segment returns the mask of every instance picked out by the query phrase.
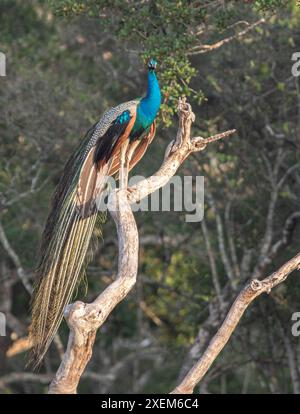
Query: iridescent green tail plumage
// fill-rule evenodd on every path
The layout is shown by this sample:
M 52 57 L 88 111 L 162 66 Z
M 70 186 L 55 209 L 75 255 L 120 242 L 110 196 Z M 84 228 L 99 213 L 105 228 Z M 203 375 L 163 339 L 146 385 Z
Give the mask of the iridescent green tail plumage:
M 32 303 L 32 322 L 30 328 L 30 337 L 32 344 L 32 350 L 29 363 L 36 367 L 40 364 L 62 320 L 64 309 L 71 299 L 75 288 L 82 273 L 83 265 L 86 259 L 89 246 L 98 215 L 96 205 L 90 207 L 89 214 L 82 215 L 77 202 L 77 185 L 80 173 L 84 160 L 84 149 L 94 130 L 90 130 L 85 140 L 73 157 L 68 162 L 55 193 L 52 204 L 52 209 L 47 221 L 43 237 L 41 252 L 41 260 L 37 270 L 38 281 L 35 286 Z

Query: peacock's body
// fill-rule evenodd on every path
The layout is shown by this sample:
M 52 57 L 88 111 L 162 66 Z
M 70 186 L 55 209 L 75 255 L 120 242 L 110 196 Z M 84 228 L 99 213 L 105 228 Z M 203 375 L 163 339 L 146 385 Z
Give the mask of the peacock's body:
M 107 177 L 116 175 L 120 169 L 126 167 L 120 163 L 121 155 L 125 150 L 128 170 L 134 167 L 144 154 L 155 135 L 155 121 L 161 102 L 160 88 L 155 74 L 156 62 L 151 60 L 148 66 L 148 89 L 145 97 L 121 104 L 105 112 L 102 118 L 87 133 L 83 141 L 67 163 L 55 192 L 52 202 L 52 208 L 47 220 L 43 236 L 41 251 L 41 259 L 37 272 L 39 279 L 34 292 L 32 306 L 32 321 L 30 329 L 30 334 L 33 347 L 32 359 L 35 366 L 39 365 L 45 354 L 62 320 L 64 309 L 71 299 L 75 287 L 78 281 L 85 259 L 98 214 L 97 203 L 105 186 Z

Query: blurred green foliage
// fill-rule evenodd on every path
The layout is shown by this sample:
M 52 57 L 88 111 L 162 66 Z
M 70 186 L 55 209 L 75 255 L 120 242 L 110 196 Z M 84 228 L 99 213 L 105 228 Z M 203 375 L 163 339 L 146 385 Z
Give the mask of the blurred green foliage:
M 116 37 L 121 44 L 127 49 L 128 54 L 133 53 L 138 54 L 145 63 L 149 58 L 154 57 L 159 61 L 159 71 L 163 94 L 165 98 L 161 113 L 166 126 L 171 124 L 172 116 L 176 110 L 178 97 L 184 95 L 191 97 L 194 102 L 201 103 L 205 97 L 202 90 L 195 90 L 190 86 L 191 81 L 198 71 L 190 58 L 202 44 L 201 34 L 213 33 L 212 40 L 222 36 L 235 23 L 240 14 L 240 9 L 236 8 L 236 1 L 217 2 L 213 1 L 208 2 L 173 0 L 162 0 L 141 2 L 116 0 L 90 0 L 86 1 L 74 0 L 49 0 L 57 15 L 66 17 L 85 15 L 91 18 L 99 19 L 105 30 Z M 284 5 L 285 1 L 259 1 L 250 2 L 253 11 L 266 13 Z M 249 6 L 247 12 L 249 16 Z

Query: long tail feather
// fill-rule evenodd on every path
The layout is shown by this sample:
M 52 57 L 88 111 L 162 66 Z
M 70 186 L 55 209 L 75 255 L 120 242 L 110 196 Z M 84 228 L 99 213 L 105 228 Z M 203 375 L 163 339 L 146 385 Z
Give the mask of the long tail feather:
M 91 128 L 80 146 L 67 163 L 53 198 L 51 210 L 44 231 L 41 249 L 41 261 L 37 270 L 38 281 L 35 287 L 32 304 L 32 322 L 30 328 L 30 336 L 32 348 L 29 364 L 37 368 L 41 362 L 57 330 L 63 317 L 63 311 L 71 299 L 75 288 L 79 280 L 97 219 L 99 202 L 109 175 L 116 172 L 121 145 L 127 139 L 135 121 L 138 101 L 130 101 L 111 109 L 104 114 L 100 121 Z M 123 123 L 120 116 L 126 113 L 128 116 Z M 114 170 L 110 170 L 114 164 Z
M 37 270 L 38 281 L 34 290 L 32 305 L 32 320 L 30 328 L 30 336 L 32 347 L 29 363 L 35 368 L 39 366 L 62 320 L 65 307 L 70 302 L 72 295 L 80 277 L 98 215 L 96 204 L 89 208 L 89 214 L 82 214 L 78 205 L 78 184 L 81 170 L 87 156 L 88 152 L 84 150 L 93 131 L 90 130 L 83 144 L 67 164 L 59 184 L 54 195 L 51 212 L 48 218 L 43 236 L 41 257 L 42 258 Z M 99 180 L 104 185 L 104 179 Z M 99 183 L 97 195 L 99 196 Z

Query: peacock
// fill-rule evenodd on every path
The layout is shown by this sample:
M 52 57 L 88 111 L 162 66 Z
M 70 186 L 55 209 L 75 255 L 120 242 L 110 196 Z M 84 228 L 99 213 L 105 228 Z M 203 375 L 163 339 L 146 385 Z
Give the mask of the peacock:
M 155 136 L 156 128 L 156 119 L 161 103 L 161 93 L 156 73 L 157 62 L 152 58 L 148 64 L 148 83 L 146 96 L 136 99 L 121 104 L 106 111 L 100 120 L 90 128 L 77 149 L 67 162 L 53 196 L 50 210 L 42 237 L 41 250 L 41 258 L 36 271 L 37 281 L 34 289 L 32 301 L 32 317 L 29 333 L 32 346 L 30 362 L 35 368 L 40 365 L 62 321 L 64 309 L 71 299 L 80 278 L 99 213 L 98 204 L 107 182 L 107 177 L 114 176 L 122 173 L 122 169 L 127 168 L 128 171 L 134 167 L 142 157 Z

